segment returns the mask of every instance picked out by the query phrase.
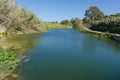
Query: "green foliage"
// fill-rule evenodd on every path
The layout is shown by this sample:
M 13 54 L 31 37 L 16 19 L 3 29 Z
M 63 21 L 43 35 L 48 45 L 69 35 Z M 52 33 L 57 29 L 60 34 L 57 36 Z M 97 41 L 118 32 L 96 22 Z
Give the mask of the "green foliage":
M 82 30 L 84 26 L 83 25 L 82 20 L 81 20 L 78 18 L 72 18 L 71 21 L 72 27 L 76 29 Z
M 90 27 L 91 23 L 92 23 L 92 21 L 86 17 L 84 18 L 82 19 L 84 20 L 82 20 L 85 27 Z
M 68 20 L 62 20 L 60 23 L 60 24 L 65 25 L 70 25 L 71 26 L 72 25 L 70 21 Z
M 7 72 L 9 73 L 15 69 L 19 62 L 19 60 L 17 56 L 14 52 L 15 51 L 10 50 L 6 51 L 1 47 L 0 48 L 0 68 L 1 68 Z
M 83 26 L 82 20 L 81 20 L 78 18 L 73 18 L 70 20 L 63 20 L 59 23 L 67 27 L 68 29 L 71 25 L 74 29 L 83 30 L 84 24 Z
M 111 15 L 109 16 L 104 18 L 104 19 L 97 21 L 93 22 L 91 25 L 91 29 L 99 31 L 108 32 L 112 33 L 116 33 L 120 34 L 120 15 L 116 14 L 117 15 Z
M 96 20 L 100 20 L 100 19 L 104 18 L 104 15 L 102 11 L 100 11 L 100 9 L 98 7 L 94 6 L 90 6 L 88 10 L 85 11 L 85 16 L 89 18 L 90 19 Z
M 101 12 L 99 8 L 95 6 L 91 6 L 88 10 L 85 11 L 85 19 L 84 17 L 83 22 L 84 26 L 85 26 L 93 30 L 102 31 L 103 32 L 116 33 L 120 34 L 120 13 L 114 14 L 116 15 L 104 16 L 103 12 Z
M 100 20 L 104 18 L 104 14 L 98 7 L 94 6 L 90 6 L 88 10 L 85 11 L 85 18 L 83 20 L 84 25 L 87 27 L 89 27 L 91 23 L 97 20 Z
M 43 24 L 47 30 L 55 29 L 66 28 L 72 28 L 72 26 L 67 25 L 63 25 L 54 23 L 48 22 L 47 22 L 43 23 Z
M 0 0 L 0 24 L 6 27 L 7 28 L 7 32 L 10 33 L 16 33 L 21 32 L 25 33 L 34 32 L 40 32 L 44 31 L 44 27 L 43 27 L 39 18 L 37 18 L 37 17 L 34 13 L 30 11 L 25 8 L 22 8 L 18 7 L 15 1 L 16 0 Z

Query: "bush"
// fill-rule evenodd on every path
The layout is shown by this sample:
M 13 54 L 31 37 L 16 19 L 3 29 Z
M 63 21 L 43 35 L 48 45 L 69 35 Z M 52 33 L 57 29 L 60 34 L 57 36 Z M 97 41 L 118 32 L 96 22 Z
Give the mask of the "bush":
M 106 32 L 106 31 L 112 33 L 116 33 L 120 34 L 120 15 L 116 16 L 112 16 L 114 15 L 107 17 L 99 21 L 96 21 L 91 24 L 91 29 L 94 30 Z
M 1 68 L 7 72 L 9 73 L 15 69 L 19 62 L 19 60 L 17 56 L 14 52 L 15 51 L 8 50 L 10 51 L 5 51 L 1 46 L 0 49 L 0 68 Z
M 21 8 L 18 6 L 17 5 L 15 1 L 16 0 L 0 0 L 0 24 L 6 27 L 7 28 L 7 32 L 12 34 L 13 33 L 21 32 L 26 33 L 31 31 L 29 30 L 33 30 L 30 32 L 35 31 L 33 32 L 38 31 L 42 32 L 44 31 L 44 27 L 42 26 L 41 21 L 34 13 L 25 8 Z

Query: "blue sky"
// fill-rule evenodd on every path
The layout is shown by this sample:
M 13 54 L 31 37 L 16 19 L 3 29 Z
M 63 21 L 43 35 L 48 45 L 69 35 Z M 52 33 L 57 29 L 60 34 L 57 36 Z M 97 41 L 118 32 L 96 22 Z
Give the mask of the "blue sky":
M 41 20 L 42 18 L 42 21 L 60 21 L 64 19 L 70 19 L 76 17 L 78 17 L 82 19 L 84 17 L 85 11 L 86 10 L 90 7 L 88 6 L 95 6 L 99 7 L 101 11 L 102 11 L 106 14 L 108 15 L 111 14 L 120 13 L 120 0 L 18 0 L 18 2 L 19 6 L 24 7 L 25 7 L 30 10 L 34 12 Z

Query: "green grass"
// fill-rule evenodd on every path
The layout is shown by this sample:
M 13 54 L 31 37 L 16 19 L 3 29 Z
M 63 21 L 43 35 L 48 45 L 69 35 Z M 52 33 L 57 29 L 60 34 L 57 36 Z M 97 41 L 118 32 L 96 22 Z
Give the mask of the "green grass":
M 45 26 L 46 30 L 58 29 L 65 28 L 72 28 L 72 26 L 66 25 L 57 24 L 53 23 L 48 23 L 46 22 L 42 24 Z

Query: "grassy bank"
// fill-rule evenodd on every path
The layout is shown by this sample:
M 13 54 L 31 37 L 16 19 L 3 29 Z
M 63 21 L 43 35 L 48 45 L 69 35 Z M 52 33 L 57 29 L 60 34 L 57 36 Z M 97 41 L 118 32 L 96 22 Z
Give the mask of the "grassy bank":
M 0 80 L 1 80 L 6 76 L 10 75 L 13 71 L 14 69 L 15 71 L 15 69 L 18 65 L 20 61 L 20 60 L 16 54 L 15 53 L 16 48 L 15 50 L 15 48 L 11 48 L 6 50 L 1 47 L 0 48 Z
M 80 32 L 90 35 L 97 37 L 111 38 L 109 37 L 111 37 L 111 34 L 110 33 L 100 32 L 93 31 L 89 30 L 79 30 Z
M 89 35 L 97 37 L 101 39 L 114 40 L 118 42 L 120 42 L 120 34 L 114 34 L 106 32 L 104 32 L 94 31 L 87 28 L 82 28 L 84 29 L 78 29 L 79 32 Z
M 72 28 L 72 26 L 67 25 L 63 25 L 55 23 L 45 22 L 43 24 L 47 31 L 48 30 L 57 29 L 61 29 L 64 28 L 62 29 L 67 28 Z

